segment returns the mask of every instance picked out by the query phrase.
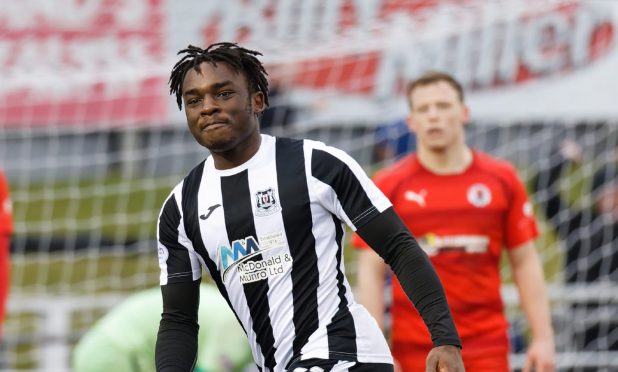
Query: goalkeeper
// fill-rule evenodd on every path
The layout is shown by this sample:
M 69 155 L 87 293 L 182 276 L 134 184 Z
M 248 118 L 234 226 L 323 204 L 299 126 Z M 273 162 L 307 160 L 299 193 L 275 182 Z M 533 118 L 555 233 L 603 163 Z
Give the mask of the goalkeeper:
M 74 350 L 72 363 L 74 372 L 100 372 L 115 371 L 150 372 L 155 370 L 154 355 L 156 338 L 161 315 L 162 301 L 160 288 L 156 287 L 134 294 L 115 307 L 95 324 L 79 341 Z M 251 353 L 244 333 L 231 310 L 216 288 L 210 285 L 200 285 L 200 297 L 203 304 L 199 310 L 199 319 L 208 319 L 199 331 L 199 351 L 195 372 L 242 371 L 245 366 L 252 363 Z

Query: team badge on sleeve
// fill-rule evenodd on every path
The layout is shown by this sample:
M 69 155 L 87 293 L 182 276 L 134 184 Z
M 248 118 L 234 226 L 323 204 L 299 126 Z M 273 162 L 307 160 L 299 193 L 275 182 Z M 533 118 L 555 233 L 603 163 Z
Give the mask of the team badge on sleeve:
M 257 208 L 255 214 L 260 217 L 271 215 L 281 210 L 281 208 L 278 204 L 274 194 L 275 194 L 273 188 L 269 188 L 262 191 L 258 191 L 255 196 L 256 198 L 256 206 Z
M 160 244 L 159 243 L 158 251 L 158 255 L 159 263 L 161 264 L 165 264 L 169 256 L 169 254 L 168 249 L 164 246 Z

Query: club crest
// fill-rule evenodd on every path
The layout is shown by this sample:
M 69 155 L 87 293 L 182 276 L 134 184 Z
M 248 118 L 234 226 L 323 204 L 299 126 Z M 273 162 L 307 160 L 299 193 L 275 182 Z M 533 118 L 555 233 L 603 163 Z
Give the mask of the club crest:
M 259 191 L 255 194 L 256 200 L 256 210 L 255 215 L 261 217 L 271 215 L 280 211 L 281 209 L 277 202 L 273 188 L 269 188 L 265 190 Z
M 492 195 L 490 189 L 486 185 L 481 183 L 471 185 L 467 192 L 467 198 L 470 203 L 475 207 L 480 208 L 485 207 L 489 205 L 492 199 Z

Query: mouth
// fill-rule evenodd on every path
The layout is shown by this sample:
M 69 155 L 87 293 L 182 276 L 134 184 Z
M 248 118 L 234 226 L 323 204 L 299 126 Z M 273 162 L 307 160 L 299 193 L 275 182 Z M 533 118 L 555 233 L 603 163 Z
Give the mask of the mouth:
M 214 121 L 203 123 L 199 125 L 200 131 L 210 130 L 211 129 L 215 129 L 219 127 L 227 125 L 225 121 L 217 120 L 218 121 Z

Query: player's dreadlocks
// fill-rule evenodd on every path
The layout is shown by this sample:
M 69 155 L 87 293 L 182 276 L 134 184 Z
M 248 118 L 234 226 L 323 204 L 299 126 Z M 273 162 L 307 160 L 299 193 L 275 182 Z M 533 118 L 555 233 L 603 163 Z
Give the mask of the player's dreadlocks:
M 173 67 L 169 81 L 170 89 L 170 94 L 175 94 L 179 109 L 182 109 L 182 86 L 186 73 L 192 68 L 199 73 L 199 65 L 204 62 L 210 63 L 216 66 L 217 62 L 224 62 L 230 65 L 237 73 L 243 72 L 248 82 L 248 88 L 251 93 L 260 92 L 264 93 L 264 102 L 267 108 L 269 104 L 268 97 L 268 82 L 266 77 L 267 73 L 262 64 L 256 56 L 263 55 L 259 52 L 243 48 L 234 43 L 227 42 L 213 43 L 205 49 L 190 45 L 185 49 L 180 50 L 177 55 L 185 54 Z

